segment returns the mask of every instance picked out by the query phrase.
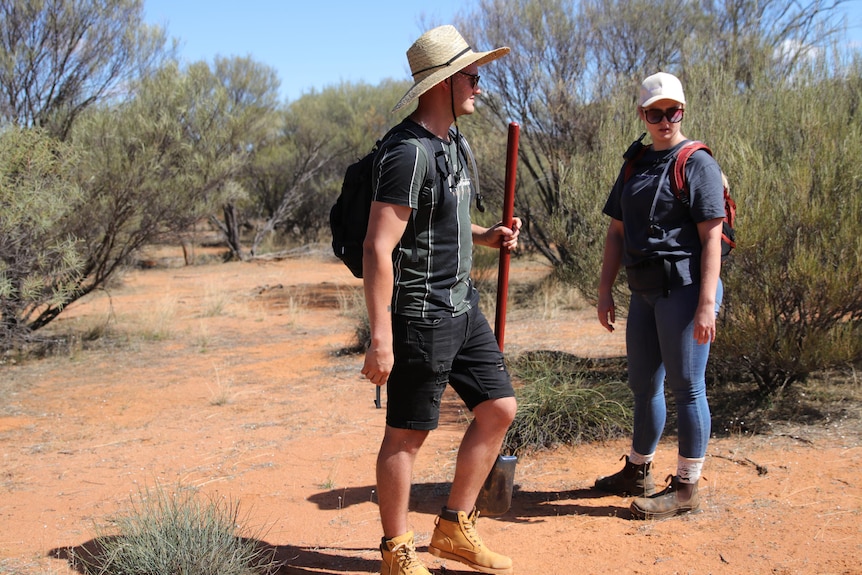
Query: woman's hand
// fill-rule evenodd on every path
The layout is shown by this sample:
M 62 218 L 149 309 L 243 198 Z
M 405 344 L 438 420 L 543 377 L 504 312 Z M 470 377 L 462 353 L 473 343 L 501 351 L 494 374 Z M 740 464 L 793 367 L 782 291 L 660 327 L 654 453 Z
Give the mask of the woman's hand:
M 615 306 L 613 296 L 609 293 L 605 294 L 600 294 L 597 306 L 598 319 L 602 326 L 610 332 L 614 332 L 615 314 Z
M 694 317 L 694 324 L 693 337 L 700 345 L 714 342 L 716 335 L 716 321 L 714 303 L 699 304 Z

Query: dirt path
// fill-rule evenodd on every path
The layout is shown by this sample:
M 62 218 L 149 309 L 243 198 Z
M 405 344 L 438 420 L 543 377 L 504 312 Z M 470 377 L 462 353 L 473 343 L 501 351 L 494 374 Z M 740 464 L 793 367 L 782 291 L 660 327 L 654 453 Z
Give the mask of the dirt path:
M 194 486 L 205 494 L 239 501 L 252 533 L 276 548 L 285 574 L 353 575 L 379 572 L 379 526 L 374 488 L 374 461 L 385 418 L 373 405 L 373 387 L 358 376 L 360 358 L 335 354 L 350 342 L 355 321 L 345 312 L 359 285 L 338 263 L 311 257 L 275 262 L 213 265 L 130 272 L 113 290 L 72 305 L 57 326 L 97 332 L 109 322 L 111 337 L 48 359 L 0 365 L 0 573 L 75 574 L 64 557 L 88 544 L 112 514 L 129 509 L 144 488 Z M 616 470 L 627 441 L 581 446 L 524 457 L 518 464 L 513 508 L 504 517 L 480 520 L 480 530 L 491 547 L 511 553 L 518 574 L 862 574 L 862 445 L 859 435 L 837 426 L 793 429 L 767 436 L 734 436 L 711 441 L 705 473 L 706 501 L 703 514 L 659 522 L 630 521 L 627 500 L 589 490 L 596 476 Z M 507 354 L 529 349 L 557 349 L 581 355 L 604 356 L 622 354 L 623 334 L 604 334 L 590 310 L 562 311 L 549 308 L 511 311 L 507 325 Z M 438 574 L 445 564 L 424 552 L 437 511 L 444 500 L 457 446 L 467 418 L 454 397 L 447 395 L 443 426 L 432 434 L 417 463 L 411 518 L 423 559 Z M 661 477 L 676 470 L 673 439 L 661 444 L 655 465 Z M 446 573 L 461 572 L 457 564 L 446 562 Z

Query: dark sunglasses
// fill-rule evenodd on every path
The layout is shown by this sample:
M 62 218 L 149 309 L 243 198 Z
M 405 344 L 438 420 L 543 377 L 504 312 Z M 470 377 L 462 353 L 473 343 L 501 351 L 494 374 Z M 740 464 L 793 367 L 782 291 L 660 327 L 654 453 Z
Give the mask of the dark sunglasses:
M 678 123 L 683 119 L 684 113 L 684 109 L 680 107 L 675 107 L 664 110 L 658 109 L 644 109 L 645 120 L 650 124 L 658 124 L 664 119 L 671 123 Z
M 472 74 L 462 71 L 457 72 L 469 78 L 471 88 L 474 89 L 476 88 L 480 80 L 480 75 L 476 74 Z

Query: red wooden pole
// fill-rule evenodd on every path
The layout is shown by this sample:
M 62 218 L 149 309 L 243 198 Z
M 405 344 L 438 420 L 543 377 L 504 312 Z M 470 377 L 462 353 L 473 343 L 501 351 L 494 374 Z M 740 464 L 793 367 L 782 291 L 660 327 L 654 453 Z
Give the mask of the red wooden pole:
M 519 124 L 511 121 L 508 128 L 508 136 L 504 196 L 502 224 L 507 227 L 511 228 L 513 224 L 514 212 L 514 201 L 517 165 L 519 136 Z M 506 309 L 508 291 L 508 284 L 510 257 L 510 250 L 506 248 L 500 248 L 495 325 L 495 334 L 500 350 L 503 351 L 504 345 Z

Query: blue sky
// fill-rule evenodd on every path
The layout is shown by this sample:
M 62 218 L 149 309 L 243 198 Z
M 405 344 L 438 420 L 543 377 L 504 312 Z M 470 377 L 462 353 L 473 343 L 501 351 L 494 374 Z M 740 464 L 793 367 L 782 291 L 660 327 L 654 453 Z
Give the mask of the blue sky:
M 144 8 L 147 22 L 164 26 L 170 36 L 180 40 L 180 55 L 185 61 L 211 60 L 215 55 L 248 57 L 275 68 L 281 81 L 281 96 L 292 101 L 312 89 L 319 90 L 343 81 L 377 83 L 386 78 L 409 79 L 409 71 L 405 53 L 414 40 L 428 27 L 450 22 L 469 1 L 461 0 L 435 0 L 431 3 L 412 0 L 244 0 L 144 0 Z M 862 47 L 862 0 L 851 0 L 844 5 L 848 35 L 857 47 Z M 422 18 L 430 26 L 422 26 Z M 492 46 L 477 46 L 489 50 Z
M 293 100 L 313 88 L 318 90 L 344 81 L 378 83 L 385 78 L 410 79 L 405 51 L 426 28 L 419 23 L 423 16 L 431 26 L 448 23 L 464 4 L 463 0 L 435 0 L 429 3 L 410 0 L 376 0 L 364 1 L 342 0 L 209 0 L 144 0 L 146 22 L 166 27 L 169 35 L 180 40 L 181 55 L 186 61 L 211 60 L 216 55 L 250 57 L 277 70 L 283 97 Z

